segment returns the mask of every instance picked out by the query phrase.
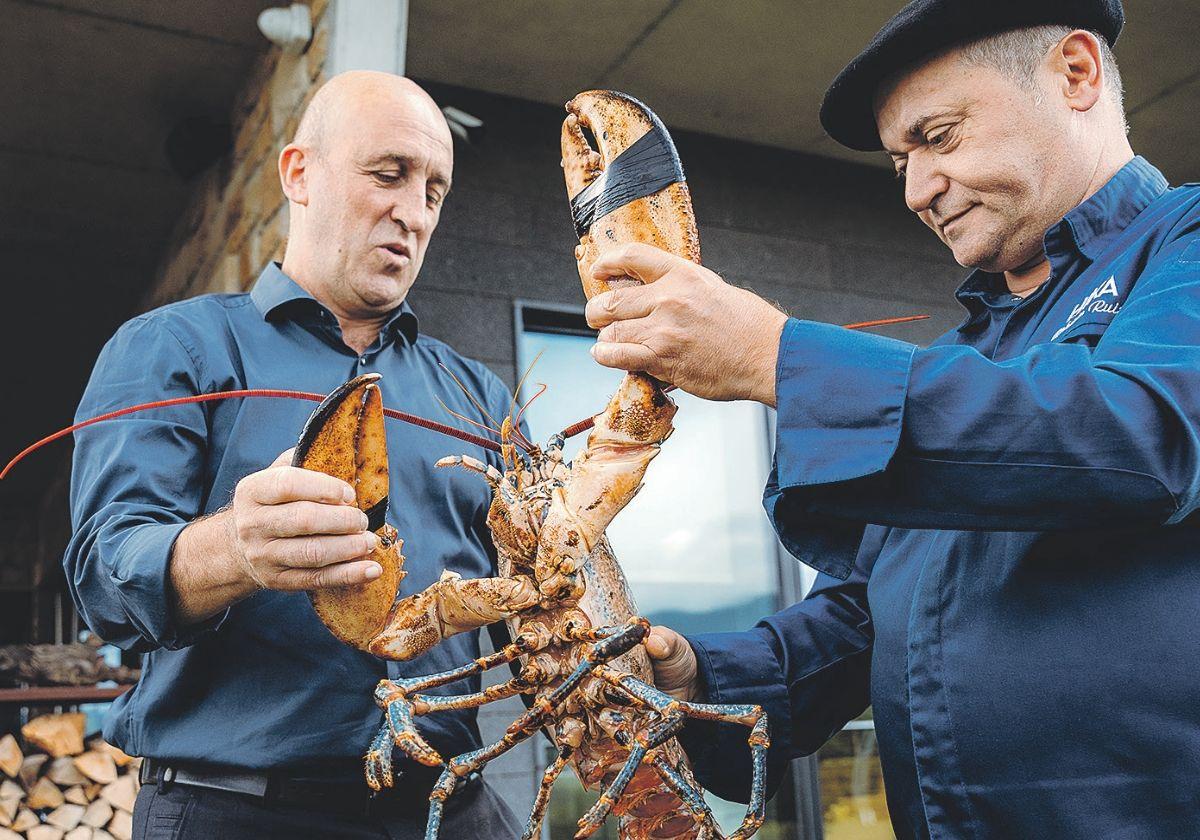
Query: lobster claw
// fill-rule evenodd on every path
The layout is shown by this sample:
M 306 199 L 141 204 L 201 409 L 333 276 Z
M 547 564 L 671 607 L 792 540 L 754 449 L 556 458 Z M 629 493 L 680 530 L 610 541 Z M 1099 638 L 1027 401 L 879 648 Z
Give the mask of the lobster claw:
M 317 615 L 337 638 L 353 646 L 366 650 L 369 643 L 384 627 L 405 571 L 396 530 L 385 522 L 388 500 L 388 461 L 385 422 L 377 374 L 366 374 L 347 382 L 329 394 L 313 413 L 302 431 L 292 465 L 329 474 L 350 484 L 356 491 L 355 504 L 367 514 L 370 528 L 379 540 L 370 557 L 384 569 L 380 578 L 361 585 L 313 590 L 309 594 Z
M 641 284 L 631 277 L 598 281 L 591 277 L 591 267 L 604 250 L 633 242 L 646 243 L 699 263 L 700 257 L 699 240 L 687 184 L 671 137 L 657 116 L 641 102 L 626 94 L 614 91 L 591 90 L 579 94 L 566 104 L 567 114 L 561 132 L 562 164 L 579 242 L 575 254 L 586 297 L 623 285 Z M 583 129 L 589 129 L 598 148 L 593 150 Z

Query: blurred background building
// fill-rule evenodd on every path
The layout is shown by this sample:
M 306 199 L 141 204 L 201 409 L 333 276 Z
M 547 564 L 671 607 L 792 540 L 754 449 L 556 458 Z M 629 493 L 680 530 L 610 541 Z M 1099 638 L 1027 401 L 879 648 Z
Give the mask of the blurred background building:
M 203 293 L 245 290 L 268 260 L 282 257 L 287 211 L 275 174 L 275 159 L 320 81 L 344 69 L 369 68 L 408 73 L 461 113 L 453 190 L 411 301 L 424 331 L 487 363 L 511 385 L 541 351 L 532 380 L 551 386 L 530 411 L 539 438 L 602 406 L 614 379 L 591 362 L 557 146 L 563 103 L 580 90 L 604 86 L 630 92 L 653 107 L 673 133 L 692 190 L 705 264 L 802 317 L 839 323 L 920 312 L 931 319 L 888 332 L 921 343 L 956 325 L 962 315 L 951 295 L 965 273 L 905 206 L 885 156 L 848 153 L 823 136 L 816 111 L 827 82 L 899 6 L 899 0 L 749 0 L 611 0 L 591 4 L 546 0 L 313 0 L 276 17 L 280 34 L 294 24 L 295 43 L 287 50 L 270 43 L 255 24 L 264 1 L 0 0 L 0 267 L 4 281 L 3 456 L 69 422 L 99 348 L 122 320 L 165 302 Z M 801 596 L 810 579 L 776 543 L 757 500 L 770 460 L 772 416 L 759 406 L 707 404 L 684 398 L 678 433 L 651 472 L 646 491 L 615 525 L 611 536 L 646 613 L 681 630 L 740 628 Z M 68 532 L 65 497 L 69 442 L 36 454 L 0 485 L 0 638 L 6 641 L 70 642 L 80 631 L 58 565 Z M 1200 17 L 1189 2 L 1128 0 L 1129 23 L 1116 50 L 1124 74 L 1133 145 L 1177 184 L 1200 169 L 1200 57 Z M 797 763 L 761 837 L 889 838 L 869 715 L 835 738 L 816 758 Z M 546 746 L 537 740 L 492 769 L 520 811 L 532 798 Z M 583 794 L 563 784 L 552 808 L 550 837 L 564 836 L 585 806 Z M 511 704 L 487 711 L 484 728 L 495 733 L 516 714 Z M 736 806 L 718 805 L 726 819 L 738 819 Z

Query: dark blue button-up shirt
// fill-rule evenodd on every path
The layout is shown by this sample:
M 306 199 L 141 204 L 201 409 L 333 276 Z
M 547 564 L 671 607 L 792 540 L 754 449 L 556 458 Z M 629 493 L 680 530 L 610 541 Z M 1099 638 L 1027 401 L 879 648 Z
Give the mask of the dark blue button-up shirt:
M 1161 838 L 1195 836 L 1200 818 L 1200 540 L 1192 515 L 1200 498 L 1200 187 L 1169 188 L 1157 170 L 1138 157 L 1044 235 L 1052 277 L 1024 301 L 1009 295 L 1002 277 L 975 272 L 958 293 L 970 316 L 930 348 L 798 320 L 788 321 L 779 347 L 777 459 L 764 503 L 790 552 L 822 571 L 809 597 L 746 632 L 693 638 L 713 701 L 764 703 L 773 727 L 772 782 L 787 758 L 811 752 L 872 702 L 891 813 L 899 837 Z M 745 731 L 723 729 L 717 742 L 691 741 L 702 779 L 724 796 L 746 795 Z
M 238 481 L 294 445 L 314 404 L 300 400 L 238 399 L 137 413 L 78 431 L 70 497 L 74 533 L 63 562 L 78 610 L 94 632 L 119 646 L 145 652 L 140 683 L 114 703 L 105 725 L 105 737 L 131 754 L 264 768 L 359 759 L 382 720 L 371 690 L 385 676 L 428 674 L 465 663 L 479 655 L 478 633 L 460 634 L 410 662 L 390 664 L 341 643 L 318 621 L 306 594 L 262 590 L 199 627 L 181 628 L 172 615 L 167 569 L 173 541 L 188 522 L 226 506 Z M 272 388 L 325 393 L 361 372 L 380 372 L 385 405 L 471 430 L 445 412 L 437 399 L 464 416 L 485 422 L 440 364 L 460 379 L 499 421 L 508 411 L 510 394 L 494 373 L 417 330 L 417 320 L 407 304 L 395 311 L 374 343 L 361 357 L 344 344 L 335 318 L 273 264 L 263 272 L 250 294 L 206 295 L 163 307 L 124 324 L 103 350 L 77 413 L 81 419 L 140 402 L 227 389 Z M 412 594 L 432 584 L 446 568 L 474 578 L 494 574 L 494 552 L 485 519 L 490 497 L 486 482 L 464 470 L 434 469 L 434 461 L 447 454 L 468 454 L 500 466 L 493 452 L 420 428 L 389 420 L 388 435 L 391 481 L 389 521 L 403 537 L 407 574 L 401 594 Z M 422 717 L 418 727 L 446 757 L 479 745 L 472 711 Z M 478 690 L 474 679 L 445 687 L 446 694 Z

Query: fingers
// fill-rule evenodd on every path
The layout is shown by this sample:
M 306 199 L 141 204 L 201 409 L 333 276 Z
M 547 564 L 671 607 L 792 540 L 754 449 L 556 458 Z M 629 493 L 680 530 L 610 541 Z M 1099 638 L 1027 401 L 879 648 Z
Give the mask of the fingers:
M 333 536 L 310 536 L 268 541 L 263 547 L 264 559 L 282 569 L 318 569 L 365 558 L 378 545 L 374 534 L 368 533 Z
M 655 247 L 640 243 L 633 243 L 602 253 L 592 267 L 592 276 L 599 280 L 615 277 L 629 276 L 634 277 L 646 284 L 653 283 L 669 271 L 672 266 L 679 262 L 688 262 L 681 258 Z
M 602 293 L 590 299 L 585 307 L 585 317 L 589 325 L 598 329 L 618 321 L 645 317 L 653 311 L 658 299 L 657 290 L 646 286 L 631 286 Z
M 345 482 L 328 475 L 311 470 L 289 466 L 274 466 L 249 476 L 240 483 L 238 489 L 239 494 L 244 493 L 249 500 L 258 504 L 275 505 L 296 501 L 310 501 L 328 504 L 348 504 L 354 501 L 355 495 L 353 488 Z
M 353 562 L 346 562 L 315 569 L 288 569 L 279 573 L 273 587 L 282 590 L 309 590 L 325 588 L 360 585 L 378 578 L 382 573 L 381 565 L 373 561 L 362 560 Z
M 278 505 L 265 506 L 260 510 L 261 530 L 266 537 L 283 538 L 310 535 L 328 535 L 357 534 L 367 531 L 368 516 L 356 507 L 349 505 L 332 505 L 306 501 L 299 501 Z
M 667 378 L 660 359 L 654 351 L 642 344 L 616 343 L 598 343 L 593 345 L 590 352 L 595 360 L 603 366 L 629 371 L 641 371 L 661 379 Z

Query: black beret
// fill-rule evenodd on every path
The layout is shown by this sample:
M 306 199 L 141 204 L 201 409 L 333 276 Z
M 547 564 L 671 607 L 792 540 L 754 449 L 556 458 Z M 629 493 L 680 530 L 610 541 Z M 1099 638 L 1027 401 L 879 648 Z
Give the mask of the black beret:
M 842 70 L 827 90 L 820 112 L 822 125 L 831 137 L 849 148 L 865 151 L 882 149 L 873 109 L 873 100 L 879 84 L 894 73 L 948 47 L 1012 29 L 1051 24 L 1065 25 L 1097 32 L 1111 45 L 1115 43 L 1124 23 L 1124 14 L 1120 0 L 913 0 L 885 24 L 863 51 Z

